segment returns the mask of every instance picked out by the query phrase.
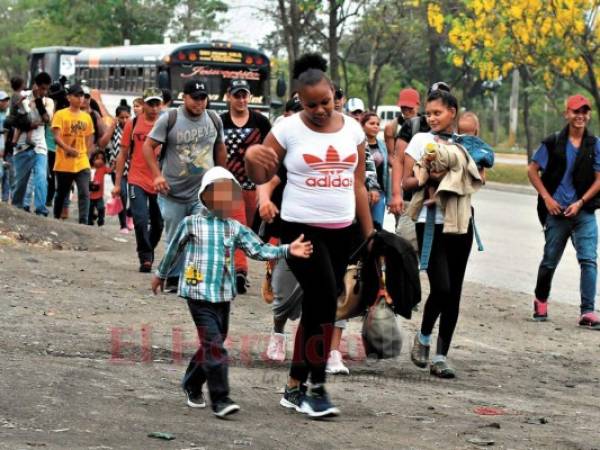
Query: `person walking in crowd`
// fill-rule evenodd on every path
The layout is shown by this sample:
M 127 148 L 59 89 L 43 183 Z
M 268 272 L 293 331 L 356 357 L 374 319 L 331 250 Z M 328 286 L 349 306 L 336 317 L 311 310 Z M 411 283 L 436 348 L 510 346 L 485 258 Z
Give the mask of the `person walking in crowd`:
M 93 142 L 94 128 L 92 120 L 89 114 L 81 110 L 81 106 L 84 94 L 82 87 L 76 83 L 67 90 L 67 96 L 69 103 L 69 108 L 62 109 L 55 114 L 52 121 L 52 126 L 57 146 L 54 170 L 57 178 L 57 194 L 54 205 L 54 217 L 60 219 L 62 213 L 65 200 L 70 193 L 71 185 L 75 182 L 77 186 L 79 223 L 87 224 L 88 220 L 90 173 L 89 157 L 93 148 Z
M 364 102 L 359 98 L 349 98 L 346 104 L 347 110 L 349 115 L 359 122 L 360 122 L 361 118 L 365 111 Z
M 4 125 L 5 119 L 6 119 L 10 101 L 10 96 L 4 91 L 0 91 L 0 188 L 2 191 L 2 196 L 1 198 L 3 202 L 7 202 L 9 198 L 9 178 L 10 164 L 8 160 L 8 156 L 5 150 L 6 131 Z
M 143 98 L 139 97 L 138 98 L 134 98 L 132 102 L 133 108 L 133 113 L 134 117 L 140 116 L 143 112 L 143 107 L 144 103 Z
M 99 227 L 103 226 L 105 222 L 104 186 L 105 177 L 111 172 L 110 168 L 106 165 L 105 153 L 101 150 L 96 150 L 90 159 L 91 167 L 90 199 L 88 219 L 88 225 L 92 225 L 96 222 Z
M 391 196 L 389 200 L 389 205 L 390 213 L 400 217 L 404 209 L 404 200 L 401 189 L 402 173 L 402 165 L 406 143 L 400 145 L 399 140 L 400 131 L 405 122 L 409 121 L 418 115 L 420 104 L 420 96 L 417 90 L 410 88 L 405 88 L 400 91 L 397 103 L 402 113 L 384 127 L 384 138 L 390 161 L 390 165 L 392 169 Z
M 33 177 L 32 186 L 34 194 L 34 210 L 37 215 L 48 216 L 46 205 L 48 180 L 47 179 L 47 156 L 48 152 L 45 135 L 45 125 L 52 120 L 54 109 L 54 103 L 50 98 L 46 97 L 51 83 L 51 77 L 43 71 L 35 76 L 31 91 L 25 93 L 21 106 L 25 112 L 29 126 L 29 131 L 27 132 L 15 133 L 16 140 L 13 150 L 13 160 L 15 179 L 12 195 L 12 204 L 18 208 L 24 208 L 27 189 L 31 177 Z
M 251 96 L 250 87 L 247 81 L 242 79 L 232 79 L 228 88 L 227 95 L 229 111 L 220 115 L 222 123 L 227 151 L 227 169 L 234 174 L 242 189 L 244 203 L 242 208 L 234 214 L 234 218 L 243 225 L 252 226 L 257 206 L 256 186 L 248 178 L 245 172 L 244 157 L 249 146 L 262 142 L 272 127 L 267 118 L 260 113 L 250 110 L 248 106 Z M 245 294 L 249 285 L 247 277 L 248 273 L 248 265 L 245 253 L 241 250 L 237 250 L 234 255 L 235 261 L 237 289 L 238 294 Z
M 231 173 L 220 167 L 213 167 L 206 172 L 197 195 L 200 202 L 205 208 L 204 213 L 188 216 L 179 224 L 152 281 L 152 289 L 155 294 L 162 289 L 171 268 L 179 255 L 183 255 L 185 271 L 178 285 L 178 295 L 186 300 L 198 332 L 200 347 L 189 363 L 182 384 L 189 407 L 202 408 L 206 406 L 203 394 L 203 385 L 207 382 L 213 413 L 221 419 L 240 410 L 239 406 L 229 397 L 227 351 L 224 346 L 228 331 L 230 304 L 236 296 L 236 282 L 232 252 L 237 248 L 242 248 L 251 258 L 263 260 L 287 257 L 308 258 L 312 252 L 312 244 L 301 235 L 290 244 L 277 247 L 264 243 L 248 228 L 232 218 L 233 211 L 242 206 L 243 201 L 240 185 Z
M 144 106 L 143 113 L 132 120 L 127 120 L 120 141 L 120 150 L 116 162 L 116 181 L 112 193 L 114 197 L 123 195 L 123 189 L 128 187 L 123 182 L 125 168 L 129 160 L 129 197 L 134 225 L 139 263 L 139 271 L 147 273 L 151 271 L 154 259 L 154 251 L 161 239 L 163 227 L 163 221 L 158 203 L 157 192 L 153 183 L 153 176 L 150 168 L 145 159 L 143 151 L 144 142 L 158 119 L 162 106 L 162 96 L 160 90 L 149 88 L 144 93 Z M 162 147 L 156 146 L 155 151 L 155 163 Z
M 158 201 L 164 224 L 167 245 L 171 242 L 179 224 L 185 217 L 201 212 L 201 204 L 196 195 L 205 172 L 216 165 L 224 167 L 226 163 L 227 153 L 224 142 L 222 121 L 215 112 L 207 109 L 208 99 L 208 92 L 203 82 L 191 78 L 183 86 L 183 105 L 176 109 L 172 109 L 160 116 L 149 134 L 143 146 L 143 154 L 152 174 L 154 188 L 159 194 Z M 167 285 L 171 287 L 175 286 L 182 269 L 181 262 L 173 266 Z M 160 158 L 162 173 L 156 158 L 156 149 L 161 144 Z
M 120 233 L 124 234 L 128 234 L 134 227 L 131 211 L 128 200 L 127 189 L 128 183 L 129 159 L 125 157 L 125 160 L 120 179 L 117 181 L 117 163 L 119 155 L 121 151 L 121 141 L 126 123 L 129 121 L 131 114 L 131 109 L 124 98 L 115 111 L 115 118 L 104 134 L 100 139 L 99 146 L 106 149 L 107 163 L 111 169 L 111 178 L 114 186 L 119 186 L 116 192 L 113 188 L 113 193 L 117 192 L 122 202 L 123 208 L 118 214 L 118 218 L 120 227 Z
M 342 113 L 344 112 L 344 108 L 346 103 L 346 99 L 345 95 L 344 90 L 334 85 L 334 108 L 337 112 Z
M 377 136 L 379 131 L 380 123 L 379 117 L 374 112 L 370 112 L 363 115 L 361 119 L 361 124 L 367 138 L 367 149 L 373 162 L 378 189 L 369 192 L 369 195 L 375 194 L 370 200 L 372 217 L 375 224 L 378 229 L 382 229 L 388 196 L 387 192 L 389 192 L 388 186 L 389 178 L 388 155 L 385 145 Z
M 598 231 L 595 211 L 600 205 L 600 140 L 591 134 L 587 127 L 591 117 L 591 105 L 588 99 L 581 95 L 572 95 L 567 100 L 564 114 L 567 124 L 564 129 L 544 139 L 533 157 L 528 169 L 529 179 L 538 193 L 538 215 L 544 228 L 545 240 L 543 258 L 539 267 L 535 293 L 533 318 L 537 321 L 545 321 L 548 317 L 548 304 L 553 276 L 561 258 L 568 240 L 571 239 L 575 248 L 581 272 L 580 283 L 580 313 L 578 324 L 582 327 L 600 330 L 600 318 L 594 310 L 597 280 L 597 257 Z
M 295 63 L 294 74 L 304 111 L 284 119 L 272 129 L 263 144 L 250 147 L 246 155 L 246 170 L 251 180 L 258 184 L 267 182 L 276 174 L 282 161 L 287 171 L 287 182 L 283 195 L 281 213 L 282 243 L 290 243 L 301 233 L 313 244 L 314 252 L 308 260 L 288 259 L 288 263 L 303 291 L 302 315 L 295 343 L 292 364 L 281 405 L 305 413 L 314 418 L 340 414 L 338 409 L 332 404 L 325 389 L 327 359 L 330 349 L 338 296 L 351 250 L 350 245 L 354 229 L 353 222 L 357 216 L 364 237 L 369 236 L 373 231 L 365 185 L 365 137 L 359 123 L 334 111 L 334 88 L 325 73 L 327 64 L 320 55 L 310 54 L 302 57 Z M 333 165 L 337 172 L 334 176 L 323 164 Z M 306 386 L 309 376 L 312 384 L 308 392 Z
M 444 212 L 434 202 L 428 206 L 423 206 L 418 214 L 416 227 L 419 249 L 422 253 L 425 238 L 433 238 L 427 271 L 430 287 L 430 293 L 425 304 L 420 331 L 416 334 L 411 352 L 411 360 L 419 367 L 426 367 L 429 361 L 430 345 L 433 328 L 439 317 L 439 329 L 436 352 L 431 361 L 430 374 L 443 378 L 455 378 L 455 370 L 448 364 L 447 357 L 459 315 L 459 309 L 465 272 L 473 240 L 473 227 L 471 219 L 465 234 L 444 233 Z M 410 191 L 421 189 L 429 190 L 429 186 L 438 184 L 448 172 L 429 172 L 429 183 L 421 188 L 413 170 L 416 162 L 421 161 L 427 144 L 448 141 L 454 132 L 458 109 L 458 102 L 452 94 L 443 90 L 434 90 L 428 96 L 426 106 L 426 116 L 431 132 L 417 133 L 411 140 L 405 152 L 404 165 L 403 190 Z M 430 236 L 426 236 L 426 226 L 429 234 L 429 226 L 426 222 L 435 223 Z M 471 214 L 470 207 L 467 213 Z

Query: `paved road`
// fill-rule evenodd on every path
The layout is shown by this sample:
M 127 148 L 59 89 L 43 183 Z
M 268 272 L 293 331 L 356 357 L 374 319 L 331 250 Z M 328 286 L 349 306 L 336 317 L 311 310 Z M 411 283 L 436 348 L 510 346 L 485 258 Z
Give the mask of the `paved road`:
M 533 295 L 538 267 L 542 254 L 544 241 L 541 227 L 538 222 L 535 209 L 536 197 L 532 195 L 488 189 L 484 189 L 473 198 L 477 214 L 477 223 L 485 248 L 485 252 L 480 252 L 474 247 L 467 271 L 466 280 Z M 551 296 L 552 300 L 579 305 L 579 268 L 572 245 L 569 243 L 555 275 Z M 386 229 L 394 222 L 386 220 Z M 596 305 L 600 304 L 597 297 Z

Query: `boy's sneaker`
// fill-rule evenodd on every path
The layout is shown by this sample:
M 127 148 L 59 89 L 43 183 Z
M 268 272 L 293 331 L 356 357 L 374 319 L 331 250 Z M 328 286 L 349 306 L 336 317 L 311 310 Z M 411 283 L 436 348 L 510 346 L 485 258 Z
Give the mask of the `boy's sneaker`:
M 285 387 L 284 394 L 280 401 L 280 405 L 286 408 L 290 409 L 294 409 L 298 412 L 303 412 L 301 410 L 301 406 L 306 396 L 307 386 L 301 383 L 298 387 L 290 388 L 286 385 Z
M 340 415 L 340 410 L 331 403 L 327 394 L 323 386 L 321 385 L 312 387 L 309 393 L 304 398 L 300 407 L 300 412 L 308 414 L 312 418 L 320 418 L 336 416 Z
M 122 228 L 118 231 L 122 234 L 129 234 L 130 232 L 128 228 L 126 227 Z
M 600 319 L 595 312 L 589 312 L 581 315 L 579 322 L 579 326 L 580 326 L 596 330 L 600 330 Z
M 281 333 L 272 333 L 270 337 L 266 353 L 267 359 L 274 361 L 279 361 L 281 362 L 285 360 L 286 352 L 286 338 L 285 334 Z
M 172 277 L 168 277 L 165 283 L 165 292 L 168 293 L 178 293 L 179 277 L 177 276 L 170 276 Z
M 427 366 L 429 357 L 430 346 L 424 345 L 419 341 L 419 332 L 415 336 L 413 345 L 410 356 L 412 361 L 417 367 L 424 368 Z
M 228 397 L 224 398 L 224 399 L 217 402 L 212 405 L 214 415 L 220 418 L 223 418 L 228 415 L 233 414 L 239 411 L 240 407 L 232 400 Z
M 337 350 L 332 350 L 327 361 L 326 372 L 330 374 L 338 374 L 349 375 L 349 369 L 344 365 L 341 352 Z
M 533 320 L 538 321 L 546 321 L 548 318 L 548 302 L 536 299 L 534 301 L 534 307 Z
M 198 394 L 191 393 L 190 391 L 185 390 L 186 397 L 188 406 L 194 408 L 204 408 L 206 407 L 206 403 L 202 391 Z
M 146 261 L 142 262 L 139 268 L 139 272 L 144 273 L 150 273 L 152 270 L 152 261 Z
M 247 279 L 247 275 L 245 272 L 239 271 L 237 272 L 236 273 L 236 283 L 237 293 L 241 295 L 246 294 L 249 283 Z

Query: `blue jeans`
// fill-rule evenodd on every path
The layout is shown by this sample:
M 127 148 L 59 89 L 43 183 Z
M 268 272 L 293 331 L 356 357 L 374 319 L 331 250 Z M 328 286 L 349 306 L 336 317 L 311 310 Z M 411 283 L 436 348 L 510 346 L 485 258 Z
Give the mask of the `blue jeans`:
M 46 208 L 47 186 L 47 154 L 35 153 L 33 149 L 17 152 L 13 157 L 13 161 L 15 173 L 15 180 L 13 190 L 12 204 L 19 208 L 24 208 L 27 186 L 31 176 L 33 173 L 34 205 L 36 214 L 48 215 L 48 209 Z
M 9 165 L 4 166 L 3 161 L 0 161 L 0 165 L 4 167 L 0 172 L 2 172 L 0 179 L 1 181 L 0 186 L 2 190 L 2 202 L 9 202 L 11 192 L 14 181 L 14 167 L 12 163 L 13 157 L 12 155 L 6 155 L 4 161 Z
M 379 225 L 382 229 L 385 214 L 386 206 L 386 196 L 384 192 L 380 191 L 380 198 L 378 202 L 371 206 L 371 212 L 373 221 Z
M 157 195 L 148 193 L 138 186 L 133 185 L 129 185 L 129 193 L 130 205 L 133 218 L 137 247 L 137 252 L 141 264 L 147 261 L 154 262 L 154 250 L 160 241 L 163 228 L 163 222 L 157 199 Z
M 199 201 L 195 201 L 187 203 L 180 203 L 159 195 L 158 198 L 158 203 L 164 223 L 164 230 L 166 237 L 166 245 L 168 246 L 174 236 L 180 222 L 187 216 L 198 214 L 204 209 Z M 178 277 L 182 271 L 183 267 L 183 257 L 179 257 L 174 263 L 172 268 L 169 272 L 168 277 Z
M 227 336 L 229 323 L 230 302 L 213 303 L 199 300 L 188 300 L 187 302 L 198 333 L 200 347 L 190 361 L 182 382 L 182 387 L 193 395 L 201 394 L 203 384 L 207 382 L 212 405 L 229 395 L 228 374 L 228 353 L 224 346 L 224 342 Z
M 594 311 L 596 290 L 597 272 L 597 257 L 598 229 L 595 214 L 587 211 L 580 211 L 576 217 L 570 218 L 549 215 L 546 222 L 545 231 L 545 244 L 543 258 L 539 268 L 535 296 L 541 300 L 548 300 L 553 276 L 562 256 L 569 237 L 575 248 L 581 271 L 580 286 L 581 304 L 580 308 L 582 314 Z

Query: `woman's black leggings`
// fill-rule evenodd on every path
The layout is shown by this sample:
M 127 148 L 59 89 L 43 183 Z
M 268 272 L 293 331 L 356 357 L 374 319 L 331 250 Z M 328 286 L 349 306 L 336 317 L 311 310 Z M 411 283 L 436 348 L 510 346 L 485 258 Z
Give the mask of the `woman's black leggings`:
M 301 224 L 282 221 L 281 234 L 281 241 L 285 244 L 292 242 L 301 234 L 313 244 L 313 253 L 309 259 L 290 258 L 287 262 L 303 290 L 302 314 L 294 346 L 294 352 L 290 374 L 292 378 L 303 382 L 307 381 L 309 374 L 313 384 L 325 383 L 326 362 L 329 354 L 337 306 L 337 300 L 352 248 L 353 237 L 356 228 L 352 226 L 341 229 L 324 229 Z
M 463 282 L 468 259 L 471 250 L 473 238 L 472 222 L 466 234 L 443 234 L 443 225 L 435 225 L 435 232 L 427 271 L 430 287 L 430 293 L 424 308 L 421 330 L 422 335 L 430 335 L 439 316 L 440 320 L 436 353 L 444 356 L 448 353 L 455 328 L 457 323 Z M 420 251 L 422 249 L 425 224 L 419 222 L 416 226 L 417 237 Z

